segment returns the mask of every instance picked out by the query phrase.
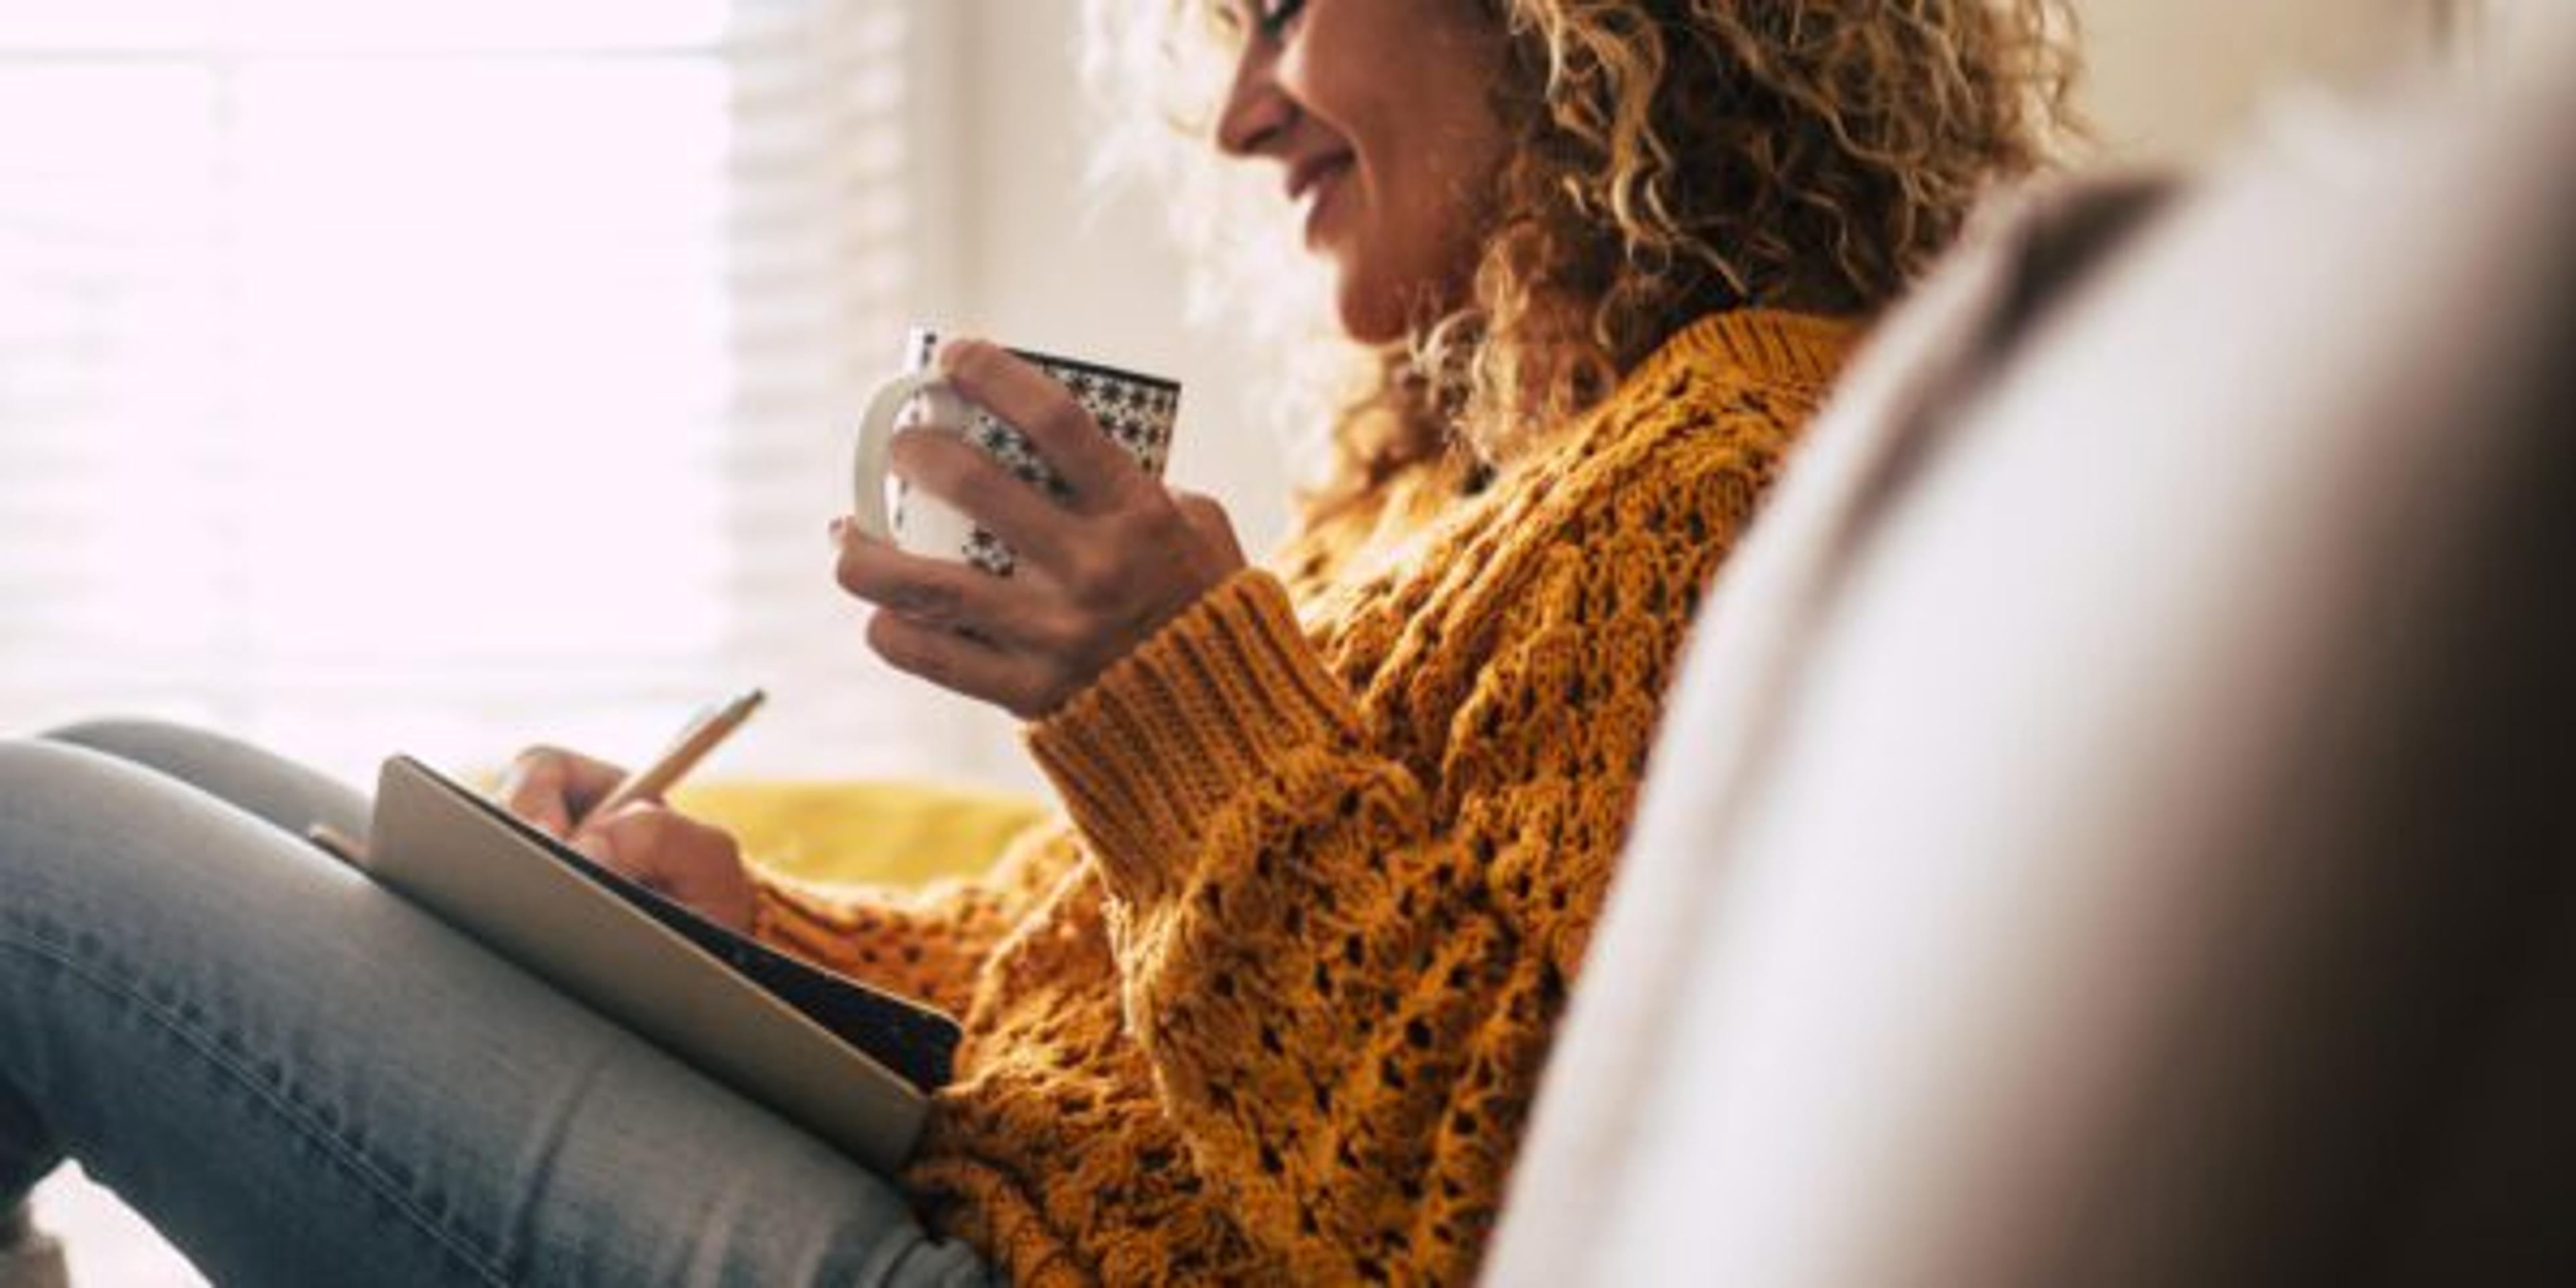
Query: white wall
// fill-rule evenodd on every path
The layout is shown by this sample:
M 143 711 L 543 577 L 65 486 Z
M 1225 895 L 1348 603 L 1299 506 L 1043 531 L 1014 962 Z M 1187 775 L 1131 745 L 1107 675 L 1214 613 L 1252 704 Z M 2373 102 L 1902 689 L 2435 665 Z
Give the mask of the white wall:
M 1184 270 L 1159 212 L 1144 192 L 1101 193 L 1085 182 L 1090 146 L 1075 53 L 1078 0 L 924 0 L 954 13 L 944 33 L 971 72 L 947 91 L 965 162 L 954 173 L 948 295 L 937 320 L 1009 343 L 1171 376 L 1185 387 L 1170 474 L 1175 482 L 1226 502 L 1249 549 L 1261 552 L 1285 530 L 1287 491 L 1279 442 L 1246 415 L 1248 356 L 1228 338 L 1184 325 Z
M 2254 120 L 2266 99 L 2307 84 L 2355 87 L 2432 43 L 2448 0 L 2077 0 L 2091 72 L 2085 105 L 2109 157 L 2131 159 L 2171 159 L 2205 153 Z

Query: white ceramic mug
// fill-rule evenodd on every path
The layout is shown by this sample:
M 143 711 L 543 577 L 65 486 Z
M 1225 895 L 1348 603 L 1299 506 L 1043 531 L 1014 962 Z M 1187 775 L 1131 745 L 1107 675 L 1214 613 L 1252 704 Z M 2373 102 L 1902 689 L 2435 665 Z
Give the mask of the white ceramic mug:
M 929 367 L 937 346 L 936 332 L 918 327 L 909 335 L 903 372 L 883 381 L 870 397 L 860 423 L 854 459 L 855 521 L 870 537 L 928 557 L 966 562 L 998 575 L 1008 575 L 1016 562 L 1012 550 L 951 506 L 890 476 L 890 442 L 899 428 L 914 425 L 956 433 L 1009 468 L 1015 475 L 1057 497 L 1065 493 L 1064 483 L 1018 429 L 965 399 Z M 1068 358 L 1014 349 L 1014 353 L 1062 384 L 1111 437 L 1148 473 L 1159 477 L 1169 452 L 1181 387 L 1173 381 Z

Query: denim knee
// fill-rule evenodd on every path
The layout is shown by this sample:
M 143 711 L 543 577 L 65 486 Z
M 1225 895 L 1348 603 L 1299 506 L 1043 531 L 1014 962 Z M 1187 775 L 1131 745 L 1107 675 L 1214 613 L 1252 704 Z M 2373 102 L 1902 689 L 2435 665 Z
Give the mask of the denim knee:
M 48 730 L 39 736 L 43 741 L 86 747 L 125 759 L 146 759 L 155 750 L 205 741 L 211 736 L 206 731 L 176 722 L 145 717 L 123 717 L 112 716 L 83 719 Z
M 33 865 L 60 858 L 58 809 L 63 803 L 96 797 L 102 774 L 117 774 L 114 761 L 86 751 L 23 741 L 0 741 L 0 954 L 15 933 L 34 933 L 31 926 L 10 927 L 7 922 L 39 917 L 30 894 L 48 882 Z M 0 1213 L 13 1207 L 62 1160 L 62 1151 L 13 1078 L 12 1062 L 0 1051 Z M 0 1035 L 10 1032 L 25 1016 L 0 1015 Z M 28 1044 L 5 1038 L 5 1045 L 16 1050 Z M 6 1005 L 11 992 L 0 988 L 0 1005 Z
M 0 738 L 0 849 L 6 849 L 8 825 L 33 809 L 36 802 L 59 802 L 99 791 L 103 783 L 133 771 L 122 759 L 86 743 L 56 738 L 52 732 L 36 739 Z
M 148 815 L 158 814 L 167 804 L 168 785 L 151 771 L 103 750 L 73 743 L 29 739 L 0 741 L 0 920 L 38 915 L 47 889 L 58 889 L 70 870 L 91 871 L 101 856 L 122 850 L 120 843 Z M 152 829 L 170 836 L 185 836 L 185 831 L 155 822 Z

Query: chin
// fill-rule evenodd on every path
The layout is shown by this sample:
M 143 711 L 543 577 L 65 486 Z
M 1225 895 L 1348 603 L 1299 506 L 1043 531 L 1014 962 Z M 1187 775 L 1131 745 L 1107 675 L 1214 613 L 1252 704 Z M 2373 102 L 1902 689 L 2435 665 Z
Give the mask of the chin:
M 1359 289 L 1346 274 L 1336 291 L 1336 305 L 1342 329 L 1350 338 L 1363 344 L 1382 345 L 1399 339 L 1404 335 L 1406 321 L 1403 310 L 1383 294 Z
M 1418 311 L 1407 306 L 1408 293 L 1372 279 L 1368 275 L 1345 266 L 1339 276 L 1336 291 L 1336 305 L 1342 329 L 1352 340 L 1371 345 L 1383 345 L 1403 339 L 1418 318 Z
M 1465 284 L 1472 274 L 1471 261 L 1451 263 L 1449 257 L 1412 253 L 1416 248 L 1372 246 L 1367 238 L 1353 237 L 1326 248 L 1333 274 L 1334 299 L 1340 325 L 1348 337 L 1363 344 L 1382 345 L 1403 340 L 1420 325 L 1433 321 L 1465 302 L 1470 292 Z
M 1388 344 L 1404 339 L 1407 330 L 1399 314 L 1358 311 L 1347 305 L 1342 308 L 1340 316 L 1343 330 L 1350 339 L 1365 345 L 1376 346 Z

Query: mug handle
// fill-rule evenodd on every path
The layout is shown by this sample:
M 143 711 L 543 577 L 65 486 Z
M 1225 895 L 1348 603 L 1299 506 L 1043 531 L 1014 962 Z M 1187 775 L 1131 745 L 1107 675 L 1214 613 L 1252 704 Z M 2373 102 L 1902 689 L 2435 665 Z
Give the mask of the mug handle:
M 861 531 L 876 542 L 891 543 L 894 539 L 886 496 L 892 438 L 904 407 L 918 396 L 945 386 L 937 374 L 917 372 L 890 376 L 871 395 L 860 423 L 853 467 L 855 499 L 854 517 Z

